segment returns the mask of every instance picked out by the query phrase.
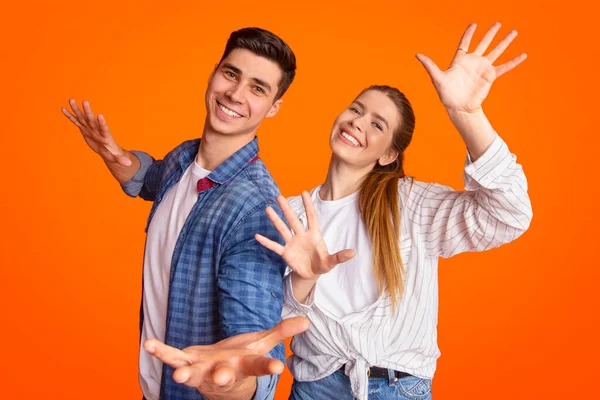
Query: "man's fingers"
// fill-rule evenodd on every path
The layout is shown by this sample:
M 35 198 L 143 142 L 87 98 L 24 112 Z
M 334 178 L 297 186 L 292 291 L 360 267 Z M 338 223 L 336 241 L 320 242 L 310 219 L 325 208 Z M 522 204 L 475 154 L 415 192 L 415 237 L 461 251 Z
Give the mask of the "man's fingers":
M 125 153 L 115 141 L 111 134 L 104 116 L 105 115 L 99 114 L 97 118 L 97 126 L 101 136 L 103 140 L 108 142 L 105 146 L 108 151 L 113 155 L 116 161 L 120 164 L 127 167 L 132 165 L 132 161 L 125 155 Z
M 212 374 L 212 380 L 214 384 L 220 387 L 224 387 L 234 385 L 236 378 L 236 371 L 230 363 L 226 361 L 221 361 L 215 365 Z
M 69 104 L 72 110 L 80 123 L 81 124 L 85 126 L 88 126 L 86 118 L 84 114 L 78 106 L 75 100 L 70 98 L 69 103 Z
M 309 320 L 304 317 L 296 317 L 288 319 L 282 321 L 270 330 L 273 335 L 272 339 L 274 339 L 273 347 L 278 343 L 284 340 L 292 337 L 297 334 L 301 333 L 305 331 L 309 328 L 310 324 Z
M 295 317 L 293 318 L 287 319 L 280 322 L 277 326 L 272 329 L 279 333 L 280 336 L 276 344 L 284 340 L 292 337 L 297 334 L 301 333 L 305 331 L 309 328 L 310 324 L 309 320 L 304 317 Z
M 214 363 L 213 361 L 203 361 L 201 360 L 191 365 L 179 368 L 175 370 L 172 376 L 173 380 L 178 383 L 184 384 L 187 386 L 197 388 L 200 386 L 204 387 L 208 385 L 210 387 L 214 385 L 211 373 L 213 369 Z
M 104 115 L 100 114 L 99 114 L 97 120 L 98 118 L 98 122 L 99 130 L 100 132 L 103 137 L 112 139 L 112 137 L 109 130 L 108 125 L 106 122 Z
M 84 129 L 83 125 L 80 123 L 79 122 L 75 116 L 70 113 L 65 107 L 61 108 L 62 113 L 75 125 L 79 128 L 82 129 Z
M 155 339 L 145 340 L 143 347 L 146 351 L 163 362 L 174 368 L 177 368 L 191 365 L 193 360 L 190 355 L 180 350 L 165 344 Z
M 248 346 L 248 348 L 253 350 L 256 354 L 263 355 L 267 353 L 280 342 L 302 332 L 306 331 L 309 327 L 310 323 L 308 319 L 304 317 L 296 317 L 284 320 L 269 330 L 264 332 L 263 337 Z
M 175 382 L 187 385 L 187 382 L 190 378 L 192 374 L 192 370 L 189 366 L 187 367 L 181 367 L 176 369 L 173 374 L 172 377 Z
M 83 107 L 84 111 L 87 121 L 88 125 L 95 130 L 98 130 L 98 122 L 94 113 L 93 112 L 89 103 L 86 99 L 83 102 Z
M 259 376 L 280 374 L 284 369 L 284 365 L 280 360 L 258 355 L 251 355 L 240 358 L 238 368 L 240 373 L 245 376 Z

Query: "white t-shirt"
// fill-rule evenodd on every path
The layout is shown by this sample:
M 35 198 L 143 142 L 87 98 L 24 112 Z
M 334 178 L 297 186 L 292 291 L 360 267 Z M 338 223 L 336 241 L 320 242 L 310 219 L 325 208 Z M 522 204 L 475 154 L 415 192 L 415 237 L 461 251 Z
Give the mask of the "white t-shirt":
M 180 232 L 185 222 L 198 198 L 197 181 L 207 176 L 212 172 L 202 168 L 194 162 L 184 173 L 179 182 L 170 188 L 163 200 L 157 208 L 148 229 L 144 262 L 143 283 L 143 309 L 144 317 L 141 335 L 141 341 L 139 363 L 139 381 L 144 395 L 147 400 L 159 400 L 162 369 L 162 362 L 149 354 L 142 347 L 145 340 L 153 338 L 164 341 L 166 326 L 166 319 L 172 256 Z
M 347 262 L 337 266 L 330 272 L 321 276 L 317 282 L 313 301 L 318 304 L 322 310 L 329 312 L 335 316 L 341 318 L 351 313 L 359 311 L 372 304 L 379 298 L 379 292 L 372 266 L 372 255 L 371 244 L 366 227 L 361 218 L 358 206 L 358 191 L 341 199 L 330 201 L 321 200 L 319 194 L 321 186 L 317 186 L 312 192 L 311 196 L 315 206 L 321 232 L 331 254 L 347 249 L 354 249 L 356 254 L 354 258 Z

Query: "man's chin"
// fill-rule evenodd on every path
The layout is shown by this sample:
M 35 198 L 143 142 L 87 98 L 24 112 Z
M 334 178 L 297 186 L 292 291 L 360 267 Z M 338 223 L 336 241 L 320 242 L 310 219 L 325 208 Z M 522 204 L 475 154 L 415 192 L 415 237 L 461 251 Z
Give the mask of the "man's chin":
M 228 135 L 235 135 L 243 129 L 237 121 L 224 121 L 216 117 L 212 117 L 214 118 L 209 119 L 209 124 L 208 128 L 216 133 Z
M 209 131 L 213 133 L 218 135 L 229 136 L 243 136 L 251 134 L 253 132 L 255 132 L 258 126 L 251 127 L 244 123 L 246 121 L 236 121 L 234 120 L 224 121 L 220 119 L 216 116 L 212 115 L 206 120 L 205 132 Z M 254 134 L 251 135 L 254 137 Z

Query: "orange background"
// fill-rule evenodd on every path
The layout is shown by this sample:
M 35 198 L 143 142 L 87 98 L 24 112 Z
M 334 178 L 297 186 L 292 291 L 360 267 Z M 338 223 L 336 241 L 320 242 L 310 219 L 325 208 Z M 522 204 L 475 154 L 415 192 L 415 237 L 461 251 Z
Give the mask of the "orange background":
M 137 377 L 138 321 L 145 220 L 151 204 L 124 196 L 97 156 L 88 149 L 78 132 L 59 112 L 70 97 L 89 100 L 96 111 L 103 112 L 116 139 L 125 148 L 143 149 L 159 157 L 184 140 L 200 135 L 205 113 L 203 96 L 210 71 L 219 59 L 229 32 L 244 26 L 260 26 L 278 33 L 293 47 L 299 61 L 298 74 L 279 115 L 260 127 L 261 155 L 286 196 L 322 183 L 329 157 L 328 134 L 334 119 L 365 85 L 384 82 L 401 88 L 412 102 L 417 114 L 416 136 L 407 154 L 407 172 L 422 180 L 462 187 L 463 144 L 448 120 L 427 75 L 413 55 L 420 51 L 446 67 L 465 28 L 472 21 L 480 23 L 475 40 L 496 20 L 503 22 L 502 36 L 514 27 L 521 33 L 500 62 L 527 51 L 529 60 L 497 81 L 484 107 L 493 124 L 525 167 L 535 214 L 530 230 L 515 243 L 486 253 L 461 255 L 440 263 L 439 363 L 433 389 L 435 399 L 555 399 L 595 397 L 599 348 L 597 230 L 599 193 L 597 184 L 598 134 L 597 12 L 587 2 L 381 1 L 226 2 L 109 1 L 47 2 L 14 1 L 4 5 L 0 18 L 2 163 L 0 285 L 2 361 L 0 399 L 140 399 Z M 287 398 L 291 380 L 287 371 L 278 388 L 278 399 Z

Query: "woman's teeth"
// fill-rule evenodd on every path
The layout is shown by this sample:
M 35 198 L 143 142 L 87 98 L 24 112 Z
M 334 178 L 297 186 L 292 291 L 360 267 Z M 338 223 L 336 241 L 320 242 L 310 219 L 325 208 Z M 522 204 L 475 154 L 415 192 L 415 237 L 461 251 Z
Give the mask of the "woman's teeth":
M 360 145 L 360 144 L 355 138 L 343 131 L 342 130 L 341 135 L 353 144 L 355 145 L 353 146 L 359 147 Z

